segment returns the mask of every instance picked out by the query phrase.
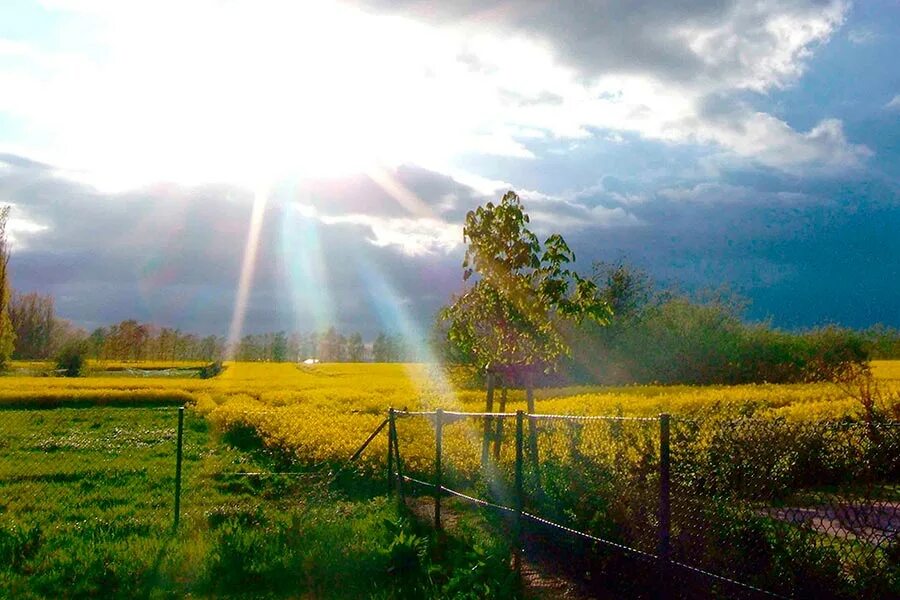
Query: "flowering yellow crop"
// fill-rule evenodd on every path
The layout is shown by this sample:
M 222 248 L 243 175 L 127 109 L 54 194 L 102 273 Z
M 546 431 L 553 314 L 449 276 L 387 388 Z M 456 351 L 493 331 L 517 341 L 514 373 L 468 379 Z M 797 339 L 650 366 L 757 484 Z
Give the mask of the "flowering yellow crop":
M 0 377 L 0 405 L 88 403 L 113 404 L 191 403 L 224 430 L 240 425 L 252 427 L 268 446 L 275 447 L 305 463 L 343 462 L 385 417 L 388 408 L 419 410 L 484 411 L 484 391 L 457 386 L 458 374 L 425 365 L 381 364 L 321 364 L 303 367 L 288 363 L 228 363 L 223 374 L 208 380 L 165 377 L 90 377 L 69 379 L 50 377 Z M 712 386 L 646 386 L 546 389 L 536 390 L 537 413 L 550 414 L 653 416 L 663 412 L 692 417 L 754 414 L 803 421 L 860 416 L 863 404 L 833 384 Z M 446 431 L 448 460 L 462 471 L 477 468 L 480 452 L 482 420 L 469 419 L 468 424 L 449 425 Z M 425 468 L 433 458 L 433 426 L 422 418 L 401 420 L 398 426 L 404 457 L 412 468 Z M 877 361 L 872 367 L 886 393 L 900 395 L 900 361 Z M 365 453 L 361 460 L 365 469 L 379 469 L 385 460 L 383 437 L 376 451 Z M 526 408 L 522 390 L 509 390 L 507 412 Z M 505 454 L 511 451 L 509 443 L 501 450 Z M 498 410 L 499 392 L 493 410 Z

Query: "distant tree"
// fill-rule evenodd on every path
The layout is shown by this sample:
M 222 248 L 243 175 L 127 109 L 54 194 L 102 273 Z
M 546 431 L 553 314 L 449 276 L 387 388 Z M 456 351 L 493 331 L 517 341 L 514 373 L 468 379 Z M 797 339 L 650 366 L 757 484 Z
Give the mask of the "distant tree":
M 224 353 L 224 342 L 215 336 L 213 334 L 202 339 L 200 343 L 200 359 L 208 361 L 220 361 Z
M 598 262 L 594 264 L 594 279 L 600 290 L 600 296 L 609 306 L 612 312 L 612 323 L 625 321 L 635 318 L 649 304 L 654 301 L 657 296 L 650 278 L 647 273 L 623 262 L 614 263 Z
M 392 362 L 393 358 L 392 343 L 389 337 L 384 332 L 380 332 L 373 344 L 373 357 L 375 362 Z
M 56 359 L 57 368 L 67 377 L 78 377 L 82 375 L 85 369 L 88 349 L 87 343 L 82 339 L 74 339 L 66 342 L 57 354 Z
M 100 360 L 106 359 L 108 332 L 107 328 L 99 327 L 91 332 L 87 339 L 88 351 L 90 357 Z
M 275 333 L 273 337 L 271 353 L 272 360 L 276 362 L 283 362 L 288 360 L 288 340 L 285 332 L 281 331 Z
M 310 332 L 302 338 L 300 345 L 300 359 L 302 360 L 318 358 L 318 334 L 315 332 Z
M 318 357 L 322 362 L 337 362 L 341 360 L 341 337 L 332 325 L 324 335 L 319 338 Z
M 85 342 L 85 353 L 90 348 L 86 342 L 87 335 L 84 330 L 75 326 L 67 320 L 54 317 L 52 329 L 49 356 L 57 356 L 61 349 L 72 341 Z
M 9 313 L 10 293 L 10 286 L 8 278 L 9 248 L 6 236 L 6 227 L 10 210 L 9 205 L 0 209 L 0 369 L 5 368 L 12 354 L 15 340 L 15 334 Z
M 249 334 L 242 337 L 239 344 L 236 355 L 239 361 L 257 361 L 262 359 L 263 352 L 262 341 L 259 336 Z
M 351 362 L 362 362 L 364 355 L 365 349 L 362 337 L 360 333 L 356 332 L 349 337 L 347 345 L 347 350 L 348 360 Z
M 50 353 L 54 319 L 53 298 L 49 295 L 44 296 L 36 293 L 21 294 L 13 293 L 9 307 L 9 315 L 16 335 L 15 348 L 12 357 L 22 359 L 44 359 L 49 357 Z

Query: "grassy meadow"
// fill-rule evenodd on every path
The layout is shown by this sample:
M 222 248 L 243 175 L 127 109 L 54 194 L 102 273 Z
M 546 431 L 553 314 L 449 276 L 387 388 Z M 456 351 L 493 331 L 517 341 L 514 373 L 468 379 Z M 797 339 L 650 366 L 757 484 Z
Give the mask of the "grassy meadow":
M 429 560 L 437 539 L 401 517 L 394 503 L 365 486 L 323 485 L 323 481 L 278 472 L 266 455 L 217 433 L 199 413 L 188 409 L 185 417 L 180 525 L 174 530 L 174 499 L 177 410 L 172 407 L 96 407 L 41 410 L 6 409 L 0 415 L 0 598 L 107 597 L 111 598 L 250 597 L 308 597 L 336 598 L 428 596 L 441 597 L 446 590 L 480 583 L 469 572 L 487 558 L 493 569 L 491 586 L 503 581 L 509 550 L 501 540 L 487 537 L 476 522 L 463 537 L 441 541 L 441 552 L 450 559 L 438 566 Z M 398 569 L 406 569 L 408 577 L 398 582 L 392 575 Z
M 321 364 L 231 363 L 215 378 L 152 376 L 152 369 L 171 369 L 174 365 L 133 363 L 92 365 L 94 375 L 78 378 L 43 376 L 41 363 L 13 364 L 13 376 L 0 377 L 0 565 L 0 596 L 33 597 L 108 595 L 158 597 L 251 595 L 256 596 L 405 597 L 391 573 L 407 568 L 416 596 L 444 596 L 457 585 L 497 586 L 508 577 L 508 542 L 475 523 L 462 540 L 438 539 L 406 522 L 384 495 L 384 436 L 360 457 L 350 484 L 324 485 L 298 475 L 238 476 L 244 472 L 335 472 L 385 417 L 386 409 L 484 411 L 484 395 L 469 372 L 415 364 Z M 781 385 L 576 387 L 536 389 L 538 414 L 653 416 L 666 411 L 686 419 L 721 419 L 750 416 L 795 425 L 862 420 L 865 408 L 849 389 L 826 383 Z M 591 464 L 615 472 L 611 459 L 638 466 L 649 460 L 641 448 L 652 437 L 656 422 L 647 422 L 647 436 L 617 438 L 607 425 L 579 429 L 580 449 L 570 443 L 574 429 L 548 425 L 542 432 L 546 508 L 582 506 L 569 525 L 588 528 L 604 521 L 584 499 L 573 496 L 573 455 L 607 457 Z M 479 472 L 480 423 L 446 428 L 447 476 L 470 484 Z M 404 420 L 398 429 L 407 470 L 426 475 L 433 459 L 433 434 L 427 421 Z M 177 533 L 173 532 L 176 405 L 187 405 L 182 522 Z M 872 364 L 884 400 L 900 394 L 900 360 Z M 716 455 L 716 437 L 705 436 L 691 447 L 691 453 Z M 526 408 L 523 390 L 508 390 L 506 412 Z M 509 467 L 513 448 L 507 428 L 499 465 Z M 794 492 L 767 500 L 783 506 L 802 501 Z M 757 452 L 758 470 L 768 480 L 773 467 Z M 749 439 L 755 448 L 784 441 L 766 436 Z M 626 509 L 645 501 L 633 495 L 618 498 Z M 879 497 L 897 502 L 896 490 L 883 489 Z M 833 458 L 852 471 L 856 457 Z M 641 539 L 620 537 L 619 542 L 641 546 Z M 836 545 L 833 537 L 821 536 L 821 544 Z

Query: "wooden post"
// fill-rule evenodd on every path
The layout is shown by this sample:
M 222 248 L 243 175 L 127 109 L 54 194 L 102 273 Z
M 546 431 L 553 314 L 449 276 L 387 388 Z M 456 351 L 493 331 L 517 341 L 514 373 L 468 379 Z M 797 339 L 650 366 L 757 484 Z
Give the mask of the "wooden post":
M 539 462 L 538 441 L 537 422 L 535 416 L 529 416 L 529 452 L 534 470 L 534 480 L 537 490 L 540 491 L 540 475 Z M 534 398 L 534 379 L 533 372 L 529 369 L 526 375 L 526 396 L 527 408 L 529 415 L 535 415 L 536 412 Z
M 499 463 L 501 451 L 504 417 L 497 418 L 497 422 L 494 447 L 494 459 L 495 463 Z M 499 413 L 506 413 L 507 393 L 507 386 L 504 384 L 501 390 Z
M 184 406 L 178 407 L 178 417 L 176 451 L 176 467 L 175 486 L 174 519 L 173 528 L 177 529 L 180 518 L 180 507 L 182 480 L 183 440 Z
M 388 432 L 387 459 L 387 481 L 388 495 L 392 494 L 394 472 L 393 471 L 393 456 L 394 448 L 395 426 L 395 419 L 394 408 L 390 406 L 388 418 L 389 419 Z
M 481 459 L 481 464 L 483 468 L 487 466 L 489 454 L 490 437 L 491 429 L 491 417 L 485 415 L 483 430 L 483 441 Z M 493 412 L 494 383 L 495 377 L 493 372 L 488 371 L 486 375 L 486 384 L 487 388 L 486 397 L 486 412 L 490 413 Z
M 523 475 L 523 450 L 524 434 L 523 427 L 524 415 L 523 411 L 519 410 L 516 412 L 515 477 L 515 500 L 516 516 L 514 528 L 514 566 L 517 573 L 521 576 L 522 530 L 522 516 L 524 504 Z
M 670 415 L 662 412 L 659 416 L 660 449 L 659 472 L 660 483 L 659 490 L 658 541 L 658 548 L 657 552 L 660 564 L 660 583 L 661 597 L 667 597 L 667 591 L 669 587 L 669 581 L 671 554 L 671 519 L 670 484 Z
M 442 485 L 442 442 L 443 410 L 438 408 L 435 413 L 435 434 L 436 438 L 435 445 L 435 456 L 434 509 L 435 529 L 441 530 L 441 498 L 443 486 Z
M 395 424 L 394 443 L 394 461 L 396 468 L 396 484 L 399 501 L 401 505 L 405 505 L 405 494 L 403 468 L 402 461 L 399 449 L 399 436 Z

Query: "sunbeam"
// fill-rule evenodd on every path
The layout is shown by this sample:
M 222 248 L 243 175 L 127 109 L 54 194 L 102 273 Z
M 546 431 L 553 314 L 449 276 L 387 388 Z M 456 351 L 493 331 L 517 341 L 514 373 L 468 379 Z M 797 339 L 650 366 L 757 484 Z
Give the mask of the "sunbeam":
M 366 174 L 386 193 L 413 216 L 423 218 L 434 218 L 434 214 L 430 207 L 415 194 L 404 185 L 386 169 L 381 167 L 372 167 L 366 171 Z
M 267 186 L 260 186 L 255 192 L 252 212 L 247 235 L 237 293 L 226 345 L 226 359 L 233 360 L 241 335 L 248 301 L 254 274 L 261 230 L 269 192 Z
M 321 246 L 318 223 L 318 219 L 309 212 L 313 209 L 299 203 L 288 203 L 283 215 L 281 234 L 282 256 L 287 272 L 289 291 L 293 305 L 295 319 L 306 313 L 310 315 L 314 324 L 314 330 L 319 331 L 333 324 L 334 314 L 325 259 Z

